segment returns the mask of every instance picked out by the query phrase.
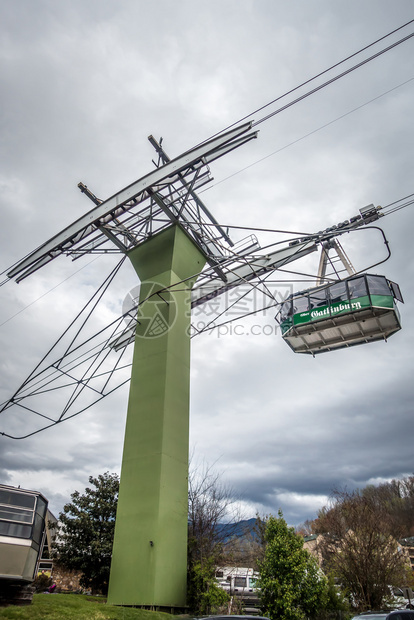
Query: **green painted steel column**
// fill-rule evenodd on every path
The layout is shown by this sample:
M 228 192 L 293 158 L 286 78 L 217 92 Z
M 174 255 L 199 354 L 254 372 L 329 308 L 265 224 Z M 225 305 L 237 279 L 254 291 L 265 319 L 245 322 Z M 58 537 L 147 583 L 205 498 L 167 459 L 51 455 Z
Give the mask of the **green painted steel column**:
M 118 605 L 140 605 L 160 607 L 183 607 L 186 602 L 187 556 L 187 518 L 189 418 L 190 348 L 190 291 L 195 279 L 190 277 L 200 272 L 206 260 L 197 247 L 178 226 L 173 226 L 156 235 L 131 251 L 129 257 L 141 281 L 139 313 L 133 360 L 113 552 L 108 597 L 108 603 Z M 183 281 L 170 292 L 156 292 Z

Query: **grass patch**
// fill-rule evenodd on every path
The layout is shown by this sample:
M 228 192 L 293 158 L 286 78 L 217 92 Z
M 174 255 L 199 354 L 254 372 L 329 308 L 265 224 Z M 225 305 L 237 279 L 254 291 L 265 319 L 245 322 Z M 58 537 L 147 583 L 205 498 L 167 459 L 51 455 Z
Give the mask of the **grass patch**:
M 24 606 L 11 606 L 0 609 L 0 619 L 19 620 L 172 620 L 173 616 L 166 613 L 146 611 L 146 610 L 107 605 L 101 597 L 93 597 L 85 595 L 65 594 L 34 594 L 32 605 Z

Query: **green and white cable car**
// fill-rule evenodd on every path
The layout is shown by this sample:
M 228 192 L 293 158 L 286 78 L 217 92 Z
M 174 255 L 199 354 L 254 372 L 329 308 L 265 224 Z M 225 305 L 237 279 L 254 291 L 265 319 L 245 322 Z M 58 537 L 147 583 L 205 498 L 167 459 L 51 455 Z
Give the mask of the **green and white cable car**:
M 370 342 L 387 339 L 401 329 L 400 315 L 396 305 L 396 301 L 404 302 L 398 285 L 382 275 L 366 274 L 354 275 L 327 285 L 317 287 L 290 295 L 283 304 L 277 316 L 283 338 L 296 353 L 316 354 Z

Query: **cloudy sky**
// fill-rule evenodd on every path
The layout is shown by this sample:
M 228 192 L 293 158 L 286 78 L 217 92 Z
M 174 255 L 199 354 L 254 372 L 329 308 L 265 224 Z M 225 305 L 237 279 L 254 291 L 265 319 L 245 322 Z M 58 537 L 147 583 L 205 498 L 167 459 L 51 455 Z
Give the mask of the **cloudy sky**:
M 91 204 L 76 187 L 81 180 L 100 198 L 108 197 L 151 170 L 154 152 L 146 136 L 163 137 L 165 150 L 173 158 L 414 18 L 412 0 L 349 0 L 345 4 L 328 0 L 210 0 L 102 1 L 0 0 L 1 170 L 1 272 L 90 209 Z M 413 473 L 412 393 L 413 388 L 411 308 L 414 302 L 412 257 L 413 211 L 409 206 L 380 220 L 391 247 L 391 260 L 375 270 L 400 284 L 406 303 L 401 307 L 403 330 L 388 341 L 315 357 L 295 355 L 275 332 L 274 311 L 241 323 L 237 334 L 223 329 L 192 340 L 191 447 L 196 462 L 213 464 L 241 500 L 246 517 L 281 510 L 292 525 L 314 517 L 335 487 L 353 488 Z M 202 199 L 222 225 L 315 232 L 354 216 L 365 204 L 387 205 L 413 193 L 414 42 L 412 38 L 259 126 L 259 138 L 211 165 L 214 181 L 203 190 Z M 120 470 L 128 390 L 123 389 L 82 415 L 23 441 L 0 437 L 0 482 L 43 491 L 56 515 L 74 490 L 83 490 L 90 475 Z M 21 283 L 9 282 L 0 289 L 1 402 L 8 399 L 87 300 L 113 264 L 112 257 L 87 257 L 75 262 L 63 257 Z M 387 255 L 381 236 L 371 231 L 360 231 L 341 239 L 356 269 L 363 270 Z M 127 264 L 110 298 L 103 303 L 99 319 L 103 323 L 122 312 L 123 299 L 138 282 Z M 317 85 L 414 31 L 412 24 L 312 84 Z M 32 424 L 28 416 L 0 415 L 0 431 L 23 433 Z M 313 275 L 318 270 L 316 253 L 294 268 Z M 284 235 L 256 232 L 262 245 L 282 240 Z M 257 120 L 291 100 L 292 96 L 252 116 Z M 304 287 L 285 276 L 285 286 Z M 237 230 L 233 234 L 236 241 L 250 232 Z M 260 325 L 259 335 L 251 334 L 251 325 Z

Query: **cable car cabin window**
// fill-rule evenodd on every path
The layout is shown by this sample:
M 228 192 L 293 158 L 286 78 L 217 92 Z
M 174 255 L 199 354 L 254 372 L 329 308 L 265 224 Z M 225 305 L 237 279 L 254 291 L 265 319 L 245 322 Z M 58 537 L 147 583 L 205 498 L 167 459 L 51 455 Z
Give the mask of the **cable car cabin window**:
M 30 495 L 21 493 L 11 490 L 5 490 L 1 489 L 0 492 L 0 504 L 4 504 L 12 506 L 34 509 L 36 496 Z
M 40 545 L 43 533 L 44 525 L 44 520 L 41 515 L 36 514 L 35 519 L 32 538 L 34 542 Z
M 300 313 L 301 312 L 305 312 L 309 310 L 308 296 L 306 295 L 301 295 L 299 296 L 294 298 L 293 303 L 293 310 L 294 314 Z
M 44 518 L 46 513 L 47 506 L 47 502 L 44 500 L 39 496 L 37 499 L 36 512 Z
M 348 301 L 348 295 L 346 286 L 346 282 L 340 281 L 328 287 L 328 294 L 331 303 L 338 303 L 342 301 Z
M 310 292 L 309 296 L 310 304 L 310 309 L 328 305 L 327 296 L 327 288 L 323 288 L 325 289 Z
M 0 521 L 0 536 L 5 536 L 29 539 L 31 538 L 32 526 L 30 525 L 24 525 L 17 523 L 13 523 L 4 521 Z
M 364 277 L 359 277 L 348 280 L 349 299 L 353 299 L 363 297 L 368 295 L 366 283 Z
M 404 302 L 401 291 L 399 285 L 391 281 L 389 281 L 389 284 L 394 297 L 396 300 L 402 302 L 400 303 L 404 303 Z
M 20 508 L 11 507 L 7 506 L 0 506 L 0 519 L 9 521 L 32 524 L 33 520 L 33 511 Z
M 244 577 L 235 577 L 234 582 L 234 586 L 237 587 L 246 587 L 246 578 Z
M 292 316 L 293 312 L 293 306 L 291 298 L 290 300 L 286 300 L 282 305 L 280 312 L 280 319 L 281 321 L 285 321 L 288 317 Z
M 371 295 L 383 295 L 390 296 L 391 292 L 389 286 L 385 277 L 381 276 L 367 275 L 368 288 Z

